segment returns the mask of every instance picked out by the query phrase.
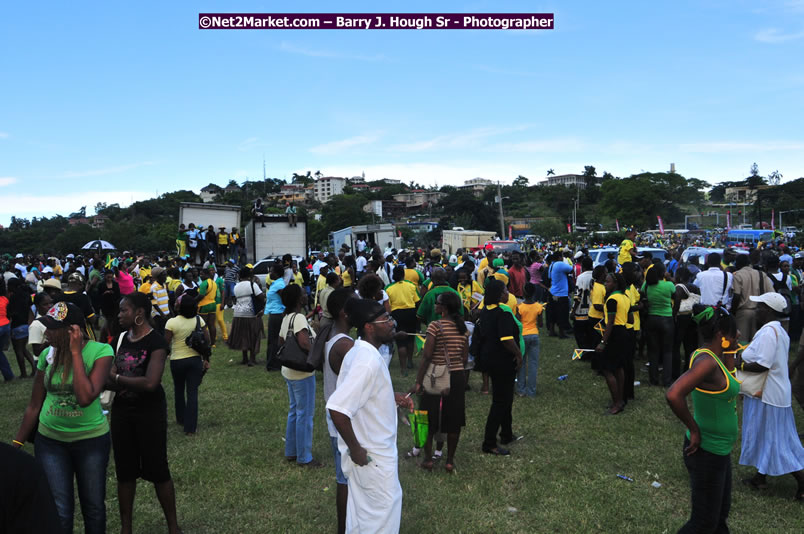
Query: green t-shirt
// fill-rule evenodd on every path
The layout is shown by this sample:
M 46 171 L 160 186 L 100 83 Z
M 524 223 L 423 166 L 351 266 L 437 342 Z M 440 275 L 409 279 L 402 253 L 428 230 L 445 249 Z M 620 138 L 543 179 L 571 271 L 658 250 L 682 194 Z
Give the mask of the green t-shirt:
M 218 287 L 218 290 L 216 295 L 215 300 L 216 305 L 220 305 L 222 302 L 222 296 L 224 292 L 225 281 L 223 277 L 219 276 L 216 280 L 216 283 Z
M 647 297 L 649 305 L 648 314 L 651 315 L 665 317 L 672 317 L 673 296 L 675 292 L 675 285 L 671 282 L 665 280 L 661 280 L 656 285 L 645 285 Z
M 426 325 L 433 321 L 441 319 L 441 315 L 435 312 L 435 300 L 438 294 L 451 291 L 457 295 L 459 299 L 461 298 L 459 293 L 447 285 L 443 285 L 434 287 L 427 292 L 423 298 L 420 304 L 416 315 L 421 318 Z M 463 306 L 460 307 L 461 314 L 463 314 Z
M 36 368 L 46 374 L 44 379 L 46 394 L 39 417 L 39 424 L 38 432 L 49 438 L 64 442 L 70 442 L 93 438 L 106 434 L 109 430 L 108 422 L 102 411 L 99 398 L 94 399 L 89 406 L 81 407 L 76 398 L 72 385 L 72 371 L 65 384 L 61 384 L 61 369 L 57 370 L 50 384 L 49 378 L 52 368 L 47 360 L 51 348 L 47 348 L 40 354 Z M 110 345 L 89 340 L 82 351 L 85 372 L 89 376 L 96 361 L 102 358 L 113 357 L 113 350 Z

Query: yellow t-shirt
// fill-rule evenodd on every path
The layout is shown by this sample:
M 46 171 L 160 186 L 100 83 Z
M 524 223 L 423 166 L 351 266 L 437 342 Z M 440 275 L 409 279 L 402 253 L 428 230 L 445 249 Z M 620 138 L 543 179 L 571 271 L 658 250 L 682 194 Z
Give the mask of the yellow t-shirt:
M 139 287 L 138 291 L 145 294 L 150 294 L 151 292 L 151 288 L 152 286 L 150 282 L 145 282 Z
M 191 319 L 180 315 L 169 319 L 165 325 L 166 330 L 172 332 L 172 340 L 170 360 L 178 360 L 201 355 L 186 344 L 185 340 L 196 329 L 196 317 Z M 200 322 L 202 328 L 207 325 L 201 317 Z
M 481 302 L 484 291 L 483 287 L 476 281 L 472 280 L 471 283 L 463 284 L 458 284 L 457 291 L 461 296 L 464 307 L 471 310 Z M 478 295 L 480 296 L 473 297 L 473 295 Z
M 594 282 L 590 295 L 590 306 L 588 314 L 589 318 L 596 319 L 602 319 L 604 316 L 604 312 L 599 311 L 593 307 L 596 304 L 603 306 L 605 302 L 605 296 L 606 290 L 604 285 L 598 282 Z
M 488 276 L 490 277 L 487 278 L 492 279 L 496 279 L 501 281 L 507 286 L 509 282 L 509 276 L 503 272 L 502 271 L 498 271 Z
M 544 306 L 537 302 L 530 304 L 525 303 L 519 304 L 518 308 L 523 328 L 522 335 L 538 335 L 539 333 L 537 322 L 538 317 L 544 311 Z
M 233 234 L 229 234 L 229 244 L 235 244 L 239 238 L 239 234 L 235 233 L 231 233 Z
M 625 239 L 620 246 L 618 258 L 618 263 L 621 265 L 625 263 L 633 261 L 630 251 L 634 248 L 634 244 L 630 239 Z
M 300 271 L 298 271 L 294 273 L 291 283 L 294 283 L 300 286 L 300 287 L 304 287 L 304 282 L 303 277 Z
M 478 266 L 478 270 L 481 270 L 488 266 L 488 258 L 486 257 L 484 257 L 480 262 Z
M 140 280 L 145 280 L 146 277 L 151 275 L 152 269 L 151 267 L 140 267 L 139 272 L 139 276 Z
M 629 298 L 632 307 L 636 306 L 641 298 L 639 292 L 636 287 L 632 284 L 626 289 L 625 293 Z M 627 328 L 639 331 L 641 327 L 640 324 L 640 318 L 639 313 L 635 311 L 633 314 L 633 321 L 627 324 Z
M 227 245 L 229 240 L 227 239 L 229 238 L 228 234 L 224 232 L 220 232 L 217 236 L 217 241 L 219 245 Z
M 351 275 L 349 273 L 348 269 L 345 269 L 341 275 L 341 276 L 343 283 L 343 287 L 351 287 L 353 282 L 352 279 Z
M 174 279 L 170 277 L 167 277 L 166 282 L 167 287 L 169 292 L 175 292 L 176 288 L 182 283 L 180 279 Z
M 617 304 L 617 308 L 614 321 L 615 326 L 623 326 L 627 325 L 628 314 L 630 309 L 631 299 L 621 292 L 615 292 L 606 299 L 606 307 L 609 301 L 614 300 Z M 607 310 L 605 317 L 606 325 L 609 321 L 609 314 Z
M 423 276 L 418 270 L 414 269 L 410 269 L 406 268 L 405 271 L 405 279 L 411 282 L 417 286 L 422 285 L 423 281 Z
M 407 280 L 403 280 L 389 285 L 385 290 L 390 300 L 391 312 L 400 309 L 410 309 L 415 308 L 416 304 L 420 299 L 416 284 Z

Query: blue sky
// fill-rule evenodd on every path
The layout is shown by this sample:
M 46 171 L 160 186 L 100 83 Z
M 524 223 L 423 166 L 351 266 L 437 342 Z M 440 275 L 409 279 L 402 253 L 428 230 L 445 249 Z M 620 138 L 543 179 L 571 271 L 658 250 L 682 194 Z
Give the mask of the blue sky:
M 490 2 L 265 2 L 11 3 L 4 8 L 0 29 L 0 222 L 6 226 L 11 216 L 62 215 L 99 201 L 127 203 L 177 189 L 199 189 L 208 183 L 261 178 L 264 154 L 269 177 L 289 178 L 294 171 L 321 170 L 325 175 L 387 177 L 429 184 L 457 184 L 478 176 L 509 182 L 521 173 L 535 183 L 552 167 L 557 174 L 579 172 L 588 164 L 622 177 L 644 171 L 665 171 L 673 161 L 681 174 L 714 182 L 744 178 L 755 161 L 763 175 L 778 169 L 787 181 L 804 175 L 804 0 L 724 1 L 683 2 Z M 368 31 L 364 30 L 198 31 L 198 12 L 382 12 L 553 12 L 555 31 Z

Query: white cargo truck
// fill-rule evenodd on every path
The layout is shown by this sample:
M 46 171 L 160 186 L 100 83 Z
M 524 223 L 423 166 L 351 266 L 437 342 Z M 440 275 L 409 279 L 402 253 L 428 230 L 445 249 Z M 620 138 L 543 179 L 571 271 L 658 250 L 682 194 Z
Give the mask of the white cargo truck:
M 459 248 L 467 252 L 471 249 L 481 247 L 485 244 L 484 243 L 493 239 L 496 233 L 492 231 L 464 230 L 454 230 L 444 230 L 442 234 L 442 244 L 448 255 L 455 254 Z
M 401 238 L 396 238 L 396 233 L 394 225 L 390 223 L 383 223 L 379 224 L 373 224 L 352 226 L 339 230 L 330 233 L 330 243 L 334 251 L 340 250 L 344 244 L 353 252 L 357 250 L 357 240 L 365 240 L 367 250 L 370 244 L 377 244 L 383 251 L 389 242 L 398 249 L 401 243 Z
M 225 227 L 227 232 L 230 232 L 232 228 L 240 228 L 241 218 L 241 210 L 240 206 L 208 203 L 202 203 L 182 202 L 180 205 L 179 224 L 184 224 L 186 228 L 192 223 L 198 228 L 208 228 L 211 224 L 216 231 L 221 227 Z
M 243 235 L 249 262 L 255 264 L 260 260 L 266 258 L 279 258 L 286 254 L 302 257 L 306 256 L 307 244 L 306 217 L 298 216 L 295 226 L 291 226 L 287 215 L 281 214 L 267 214 L 262 217 L 262 221 L 255 219 L 246 224 Z

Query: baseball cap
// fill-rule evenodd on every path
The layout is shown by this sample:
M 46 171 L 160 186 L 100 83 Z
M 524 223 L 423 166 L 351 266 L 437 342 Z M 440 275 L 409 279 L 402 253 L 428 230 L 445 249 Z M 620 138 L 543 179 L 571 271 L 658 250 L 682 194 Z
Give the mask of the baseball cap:
M 495 258 L 492 263 L 492 266 L 495 267 L 499 267 L 504 265 L 504 260 L 501 258 Z
M 76 282 L 83 283 L 84 281 L 84 277 L 80 274 L 82 273 L 76 271 L 69 274 L 67 281 L 68 283 L 72 282 Z
M 573 257 L 574 259 L 578 259 L 582 257 L 583 256 L 583 252 L 579 251 L 578 252 L 577 251 Z
M 58 279 L 54 278 L 50 278 L 43 283 L 43 287 L 46 288 L 53 288 L 61 290 L 62 288 L 61 282 Z
M 765 304 L 778 313 L 784 313 L 787 306 L 787 300 L 781 294 L 774 292 L 767 292 L 759 296 L 751 296 L 749 297 L 751 301 Z
M 85 326 L 85 319 L 83 314 L 77 306 L 71 303 L 62 302 L 58 302 L 50 308 L 46 314 L 38 319 L 48 328 L 55 329 L 65 328 L 74 325 Z
M 66 258 L 71 259 L 75 257 L 74 254 L 71 253 L 66 255 Z
M 15 257 L 15 259 L 20 259 L 24 257 L 22 253 L 17 253 Z

